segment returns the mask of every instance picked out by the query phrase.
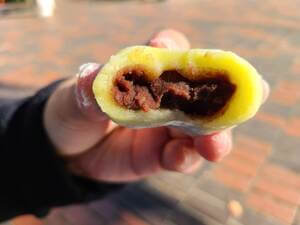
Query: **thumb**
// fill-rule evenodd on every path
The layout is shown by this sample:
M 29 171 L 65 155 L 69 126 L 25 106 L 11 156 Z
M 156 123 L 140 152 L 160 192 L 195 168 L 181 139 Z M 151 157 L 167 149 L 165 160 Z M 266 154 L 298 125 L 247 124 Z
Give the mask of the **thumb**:
M 84 119 L 92 121 L 101 121 L 106 119 L 105 115 L 98 106 L 93 94 L 92 85 L 94 80 L 99 72 L 101 68 L 101 65 L 96 63 L 87 63 L 85 64 L 84 64 L 79 67 L 79 71 L 77 75 L 77 81 L 75 87 L 74 86 L 75 99 L 80 111 L 83 115 L 85 117 Z
M 113 126 L 112 122 L 108 119 L 98 106 L 92 92 L 92 83 L 101 68 L 99 64 L 93 63 L 89 63 L 80 67 L 77 77 L 77 80 L 75 77 L 62 83 L 50 97 L 46 106 L 44 116 L 44 125 L 50 139 L 56 148 L 59 154 L 64 155 L 72 155 L 81 153 L 90 148 L 100 141 Z

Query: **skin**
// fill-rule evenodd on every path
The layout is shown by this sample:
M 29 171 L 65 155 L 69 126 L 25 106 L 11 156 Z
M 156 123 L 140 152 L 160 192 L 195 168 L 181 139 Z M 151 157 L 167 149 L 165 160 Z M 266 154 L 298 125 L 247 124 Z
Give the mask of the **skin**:
M 99 64 L 92 63 L 82 66 L 77 76 L 62 83 L 49 98 L 44 114 L 44 124 L 49 137 L 60 156 L 65 158 L 67 166 L 72 173 L 100 181 L 111 182 L 124 182 L 135 181 L 165 170 L 175 171 L 183 173 L 193 173 L 203 161 L 203 158 L 210 161 L 219 161 L 229 153 L 232 147 L 231 129 L 204 136 L 191 137 L 174 128 L 163 127 L 134 130 L 122 127 L 115 124 L 101 111 L 94 98 L 92 91 L 92 83 L 101 67 Z M 174 49 L 190 49 L 190 44 L 186 37 L 178 31 L 167 29 L 158 33 L 151 38 L 149 45 L 154 47 Z M 261 81 L 265 91 L 263 103 L 268 96 L 269 88 L 266 82 Z

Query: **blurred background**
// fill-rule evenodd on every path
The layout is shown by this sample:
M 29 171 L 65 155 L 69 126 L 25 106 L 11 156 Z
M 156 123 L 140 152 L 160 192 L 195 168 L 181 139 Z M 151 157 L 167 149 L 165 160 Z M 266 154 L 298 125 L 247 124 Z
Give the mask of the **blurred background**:
M 300 202 L 300 97 L 300 0 L 294 0 L 247 0 L 243 1 L 235 0 L 130 0 L 0 0 L 0 98 L 17 98 L 32 94 L 37 89 L 61 77 L 74 76 L 82 63 L 91 62 L 105 63 L 112 54 L 126 46 L 146 43 L 151 35 L 163 28 L 169 27 L 184 32 L 189 38 L 193 47 L 206 48 L 217 48 L 233 51 L 250 61 L 271 85 L 272 91 L 268 101 L 254 119 L 237 128 L 234 133 L 234 151 L 219 164 L 204 162 L 196 174 L 188 175 L 166 172 L 129 186 L 122 191 L 102 200 L 87 204 L 54 209 L 46 219 L 39 220 L 30 215 L 19 217 L 2 224 L 9 225 L 177 225 L 219 225 L 223 224 L 242 225 L 262 224 L 267 225 L 300 225 L 300 213 L 298 209 Z

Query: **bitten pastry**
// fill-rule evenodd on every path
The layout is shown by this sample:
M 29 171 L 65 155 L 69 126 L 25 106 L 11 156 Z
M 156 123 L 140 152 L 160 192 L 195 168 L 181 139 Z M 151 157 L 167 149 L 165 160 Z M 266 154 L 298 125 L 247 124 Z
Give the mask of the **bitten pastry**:
M 137 128 L 164 126 L 175 126 L 183 128 L 191 133 L 202 134 L 207 134 L 239 124 L 253 117 L 260 107 L 262 100 L 262 92 L 261 77 L 254 68 L 245 60 L 231 52 L 218 50 L 199 49 L 187 50 L 172 50 L 142 46 L 135 46 L 124 49 L 110 58 L 109 62 L 105 64 L 97 76 L 93 84 L 93 91 L 97 102 L 103 111 L 115 122 L 126 127 Z

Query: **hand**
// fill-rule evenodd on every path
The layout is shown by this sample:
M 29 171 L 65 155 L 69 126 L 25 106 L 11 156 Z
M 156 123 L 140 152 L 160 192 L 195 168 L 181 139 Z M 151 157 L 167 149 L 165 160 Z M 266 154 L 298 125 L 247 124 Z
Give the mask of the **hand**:
M 92 82 L 102 66 L 94 63 L 90 63 L 81 66 L 78 76 L 62 83 L 51 96 L 46 106 L 44 117 L 44 125 L 51 140 L 56 148 L 59 155 L 66 158 L 69 168 L 73 173 L 101 181 L 124 182 L 137 180 L 163 170 L 168 170 L 189 173 L 195 171 L 204 158 L 211 161 L 219 161 L 230 152 L 232 146 L 231 131 L 229 130 L 205 136 L 190 137 L 173 128 L 163 127 L 134 130 L 118 126 L 110 120 L 99 108 L 92 93 Z M 190 49 L 190 44 L 184 35 L 174 30 L 162 30 L 150 40 L 149 45 L 155 47 L 174 49 Z M 268 94 L 268 86 L 264 81 L 265 99 Z

